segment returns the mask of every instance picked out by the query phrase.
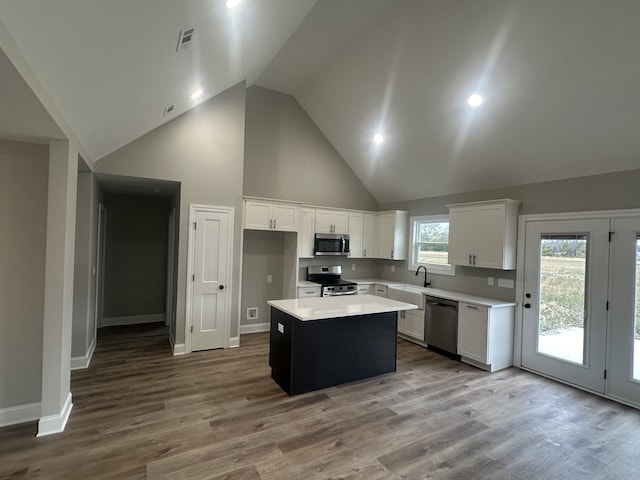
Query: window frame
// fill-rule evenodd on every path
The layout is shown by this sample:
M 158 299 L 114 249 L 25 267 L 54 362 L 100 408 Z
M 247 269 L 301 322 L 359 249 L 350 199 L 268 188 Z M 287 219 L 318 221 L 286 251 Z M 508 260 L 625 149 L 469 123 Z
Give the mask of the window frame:
M 408 263 L 408 270 L 415 271 L 419 266 L 423 266 L 431 273 L 443 275 L 455 276 L 455 265 L 449 264 L 442 264 L 424 263 L 418 262 L 417 247 L 421 242 L 417 242 L 417 230 L 416 226 L 421 223 L 443 223 L 443 221 L 449 222 L 449 214 L 441 214 L 438 215 L 410 216 L 410 226 L 409 249 L 410 255 Z M 449 247 L 450 242 L 446 243 Z

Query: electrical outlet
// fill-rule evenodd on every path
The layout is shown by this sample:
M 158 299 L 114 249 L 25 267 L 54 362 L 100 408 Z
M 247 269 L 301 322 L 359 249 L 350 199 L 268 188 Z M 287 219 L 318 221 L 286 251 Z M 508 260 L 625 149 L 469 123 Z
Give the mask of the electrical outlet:
M 494 277 L 490 276 L 487 280 L 488 280 L 488 284 L 489 286 L 493 286 L 495 281 Z
M 514 288 L 514 281 L 510 279 L 506 279 L 500 278 L 498 280 L 498 286 L 504 288 Z
M 267 283 L 272 283 L 272 275 L 267 275 L 267 278 L 266 279 Z
M 356 270 L 356 264 L 352 264 L 351 266 L 351 270 L 354 271 Z
M 277 328 L 279 333 L 284 334 L 284 325 L 280 323 L 277 323 Z
M 393 265 L 389 268 L 391 268 L 391 272 L 395 272 L 395 265 Z

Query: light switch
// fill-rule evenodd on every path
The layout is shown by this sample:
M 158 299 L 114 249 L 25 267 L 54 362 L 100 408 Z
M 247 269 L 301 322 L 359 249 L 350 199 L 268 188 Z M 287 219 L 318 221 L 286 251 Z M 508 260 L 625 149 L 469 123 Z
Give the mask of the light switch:
M 488 276 L 488 284 L 489 286 L 493 286 L 495 281 L 494 277 L 490 276 L 489 278 Z
M 272 283 L 272 275 L 267 275 L 267 280 L 266 278 L 267 283 Z
M 277 326 L 278 332 L 282 334 L 284 333 L 284 325 L 280 323 L 278 323 Z

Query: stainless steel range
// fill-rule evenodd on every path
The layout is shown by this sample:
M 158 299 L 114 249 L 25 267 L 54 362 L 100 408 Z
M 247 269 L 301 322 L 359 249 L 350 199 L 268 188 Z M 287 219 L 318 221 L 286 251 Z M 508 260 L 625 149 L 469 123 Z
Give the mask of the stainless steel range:
M 357 295 L 357 283 L 341 279 L 342 270 L 341 266 L 320 266 L 318 267 L 308 267 L 307 280 L 313 282 L 318 283 L 322 285 L 321 294 L 322 296 Z

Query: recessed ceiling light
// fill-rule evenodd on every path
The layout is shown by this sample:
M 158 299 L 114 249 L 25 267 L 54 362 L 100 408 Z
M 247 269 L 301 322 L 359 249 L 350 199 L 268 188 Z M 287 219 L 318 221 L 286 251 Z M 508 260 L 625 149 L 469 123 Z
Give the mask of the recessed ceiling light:
M 376 144 L 380 144 L 384 142 L 384 138 L 382 134 L 378 133 L 376 133 L 373 138 L 373 142 Z
M 473 93 L 468 99 L 468 104 L 473 107 L 477 107 L 481 105 L 483 102 L 483 97 L 477 93 Z
M 203 93 L 203 90 L 201 89 L 196 89 L 191 95 L 191 99 L 195 100 L 200 97 Z
M 243 0 L 226 0 L 225 5 L 227 8 L 231 9 L 239 5 L 242 1 Z

